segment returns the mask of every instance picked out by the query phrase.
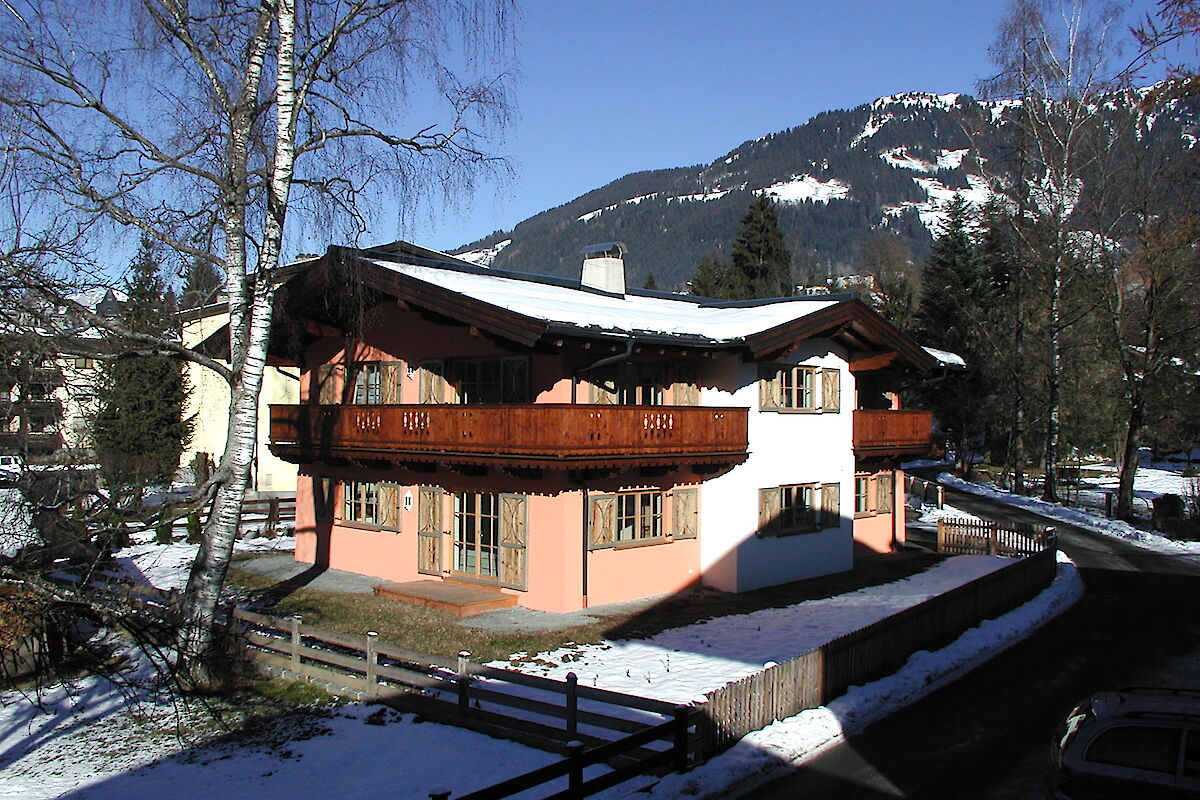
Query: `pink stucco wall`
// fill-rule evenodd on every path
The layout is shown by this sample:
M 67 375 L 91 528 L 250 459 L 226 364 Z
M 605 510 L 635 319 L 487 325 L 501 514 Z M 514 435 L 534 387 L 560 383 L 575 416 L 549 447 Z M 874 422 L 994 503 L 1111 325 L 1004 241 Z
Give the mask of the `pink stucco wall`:
M 856 558 L 879 553 L 893 552 L 905 540 L 904 489 L 903 471 L 895 469 L 894 474 L 893 513 L 876 513 L 870 516 L 856 517 L 853 521 L 854 552 Z

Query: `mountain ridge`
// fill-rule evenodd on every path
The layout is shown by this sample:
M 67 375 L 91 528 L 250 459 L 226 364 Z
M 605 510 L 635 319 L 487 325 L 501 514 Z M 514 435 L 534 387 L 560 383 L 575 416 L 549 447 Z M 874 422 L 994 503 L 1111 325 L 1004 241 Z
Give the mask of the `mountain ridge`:
M 961 93 L 910 92 L 882 97 L 849 109 L 822 111 L 800 125 L 743 142 L 707 164 L 633 172 L 455 251 L 455 255 L 500 268 L 562 276 L 578 275 L 580 249 L 588 244 L 616 240 L 627 244 L 627 281 L 638 286 L 653 272 L 658 286 L 681 289 L 702 257 L 727 254 L 741 218 L 756 195 L 768 194 L 780 202 L 780 223 L 793 254 L 793 269 L 799 279 L 851 271 L 863 242 L 882 232 L 895 234 L 909 246 L 918 262 L 924 261 L 949 200 L 959 193 L 975 204 L 986 201 L 1012 150 L 1019 100 L 982 101 Z M 1178 105 L 1146 125 L 1155 141 L 1189 150 L 1197 143 L 1194 107 Z M 1134 108 L 1146 89 L 1114 92 L 1095 108 L 1110 125 Z

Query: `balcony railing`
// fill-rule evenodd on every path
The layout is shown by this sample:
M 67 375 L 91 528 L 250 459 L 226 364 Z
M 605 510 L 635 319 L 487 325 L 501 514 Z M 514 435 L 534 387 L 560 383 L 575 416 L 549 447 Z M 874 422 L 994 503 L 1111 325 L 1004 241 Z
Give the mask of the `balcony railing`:
M 569 469 L 656 466 L 719 466 L 736 464 L 747 457 L 747 411 L 743 408 L 660 406 L 606 406 L 563 404 L 530 404 L 522 405 L 271 405 L 271 448 L 280 458 L 299 463 L 336 460 L 402 463 L 411 462 L 453 463 L 530 468 Z
M 930 411 L 908 410 L 855 410 L 853 420 L 853 448 L 857 456 L 927 456 L 932 451 L 932 416 Z

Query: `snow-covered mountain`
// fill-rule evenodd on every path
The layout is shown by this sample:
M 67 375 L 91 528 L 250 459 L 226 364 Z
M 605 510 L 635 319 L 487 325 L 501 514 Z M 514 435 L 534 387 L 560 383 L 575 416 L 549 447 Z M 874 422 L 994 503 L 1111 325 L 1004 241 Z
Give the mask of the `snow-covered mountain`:
M 923 260 L 943 220 L 945 204 L 958 193 L 976 204 L 988 200 L 991 180 L 1004 173 L 1016 147 L 1018 101 L 979 101 L 962 94 L 909 93 L 882 98 L 852 109 L 823 112 L 800 126 L 747 142 L 708 164 L 634 173 L 458 250 L 462 257 L 501 268 L 568 276 L 578 274 L 580 249 L 587 244 L 618 240 L 629 246 L 626 261 L 631 285 L 639 285 L 651 271 L 662 288 L 685 282 L 702 256 L 726 253 L 740 220 L 755 195 L 768 194 L 781 203 L 781 220 L 800 275 L 812 270 L 842 272 L 853 265 L 863 242 L 880 231 L 897 234 L 909 244 L 918 260 Z M 1187 151 L 1196 144 L 1195 106 L 1179 106 L 1150 120 L 1151 143 L 1135 134 L 1127 112 L 1142 93 L 1113 94 L 1099 110 L 1108 123 L 1131 128 L 1123 141 L 1141 148 L 1153 143 Z

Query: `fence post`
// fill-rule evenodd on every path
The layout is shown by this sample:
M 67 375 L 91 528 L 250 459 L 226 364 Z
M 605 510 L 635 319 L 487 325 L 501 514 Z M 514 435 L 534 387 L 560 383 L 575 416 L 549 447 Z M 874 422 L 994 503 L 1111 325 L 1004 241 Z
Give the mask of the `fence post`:
M 583 770 L 584 766 L 582 762 L 583 753 L 585 746 L 582 741 L 572 740 L 566 744 L 569 763 L 568 784 L 568 798 L 582 798 Z
M 566 734 L 569 739 L 574 739 L 577 731 L 577 712 L 578 700 L 577 691 L 578 677 L 573 671 L 568 673 L 566 677 L 565 707 L 566 717 Z
M 470 666 L 469 662 L 470 652 L 465 650 L 458 652 L 458 675 L 457 679 L 458 687 L 458 707 L 461 714 L 465 716 L 469 711 L 469 694 Z
M 276 534 L 276 530 L 279 519 L 279 497 L 273 497 L 269 499 L 268 515 L 265 533 L 265 538 L 274 538 Z
M 713 721 L 709 709 L 709 697 L 703 693 L 693 697 L 692 705 L 699 713 L 697 720 L 697 733 L 700 740 L 701 747 L 700 758 L 707 758 L 710 754 L 715 752 Z
M 367 631 L 366 636 L 366 665 L 365 676 L 367 687 L 367 698 L 374 698 L 378 693 L 377 660 L 377 654 L 376 650 L 378 637 L 378 633 L 374 631 Z
M 688 755 L 688 733 L 690 709 L 684 705 L 678 705 L 674 711 L 673 750 L 674 770 L 678 772 L 686 769 L 689 760 Z
M 994 525 L 987 525 L 985 529 L 987 534 L 987 554 L 994 557 L 997 553 L 997 541 L 999 534 L 998 527 Z
M 937 523 L 937 537 L 936 548 L 937 552 L 944 552 L 945 548 L 945 524 L 943 518 L 938 518 Z
M 298 674 L 300 673 L 301 661 L 300 649 L 301 647 L 301 633 L 302 615 L 294 615 L 291 619 L 291 669 Z
M 939 509 L 944 507 L 944 501 L 945 489 L 940 485 L 937 486 L 936 495 L 937 500 L 936 504 Z

